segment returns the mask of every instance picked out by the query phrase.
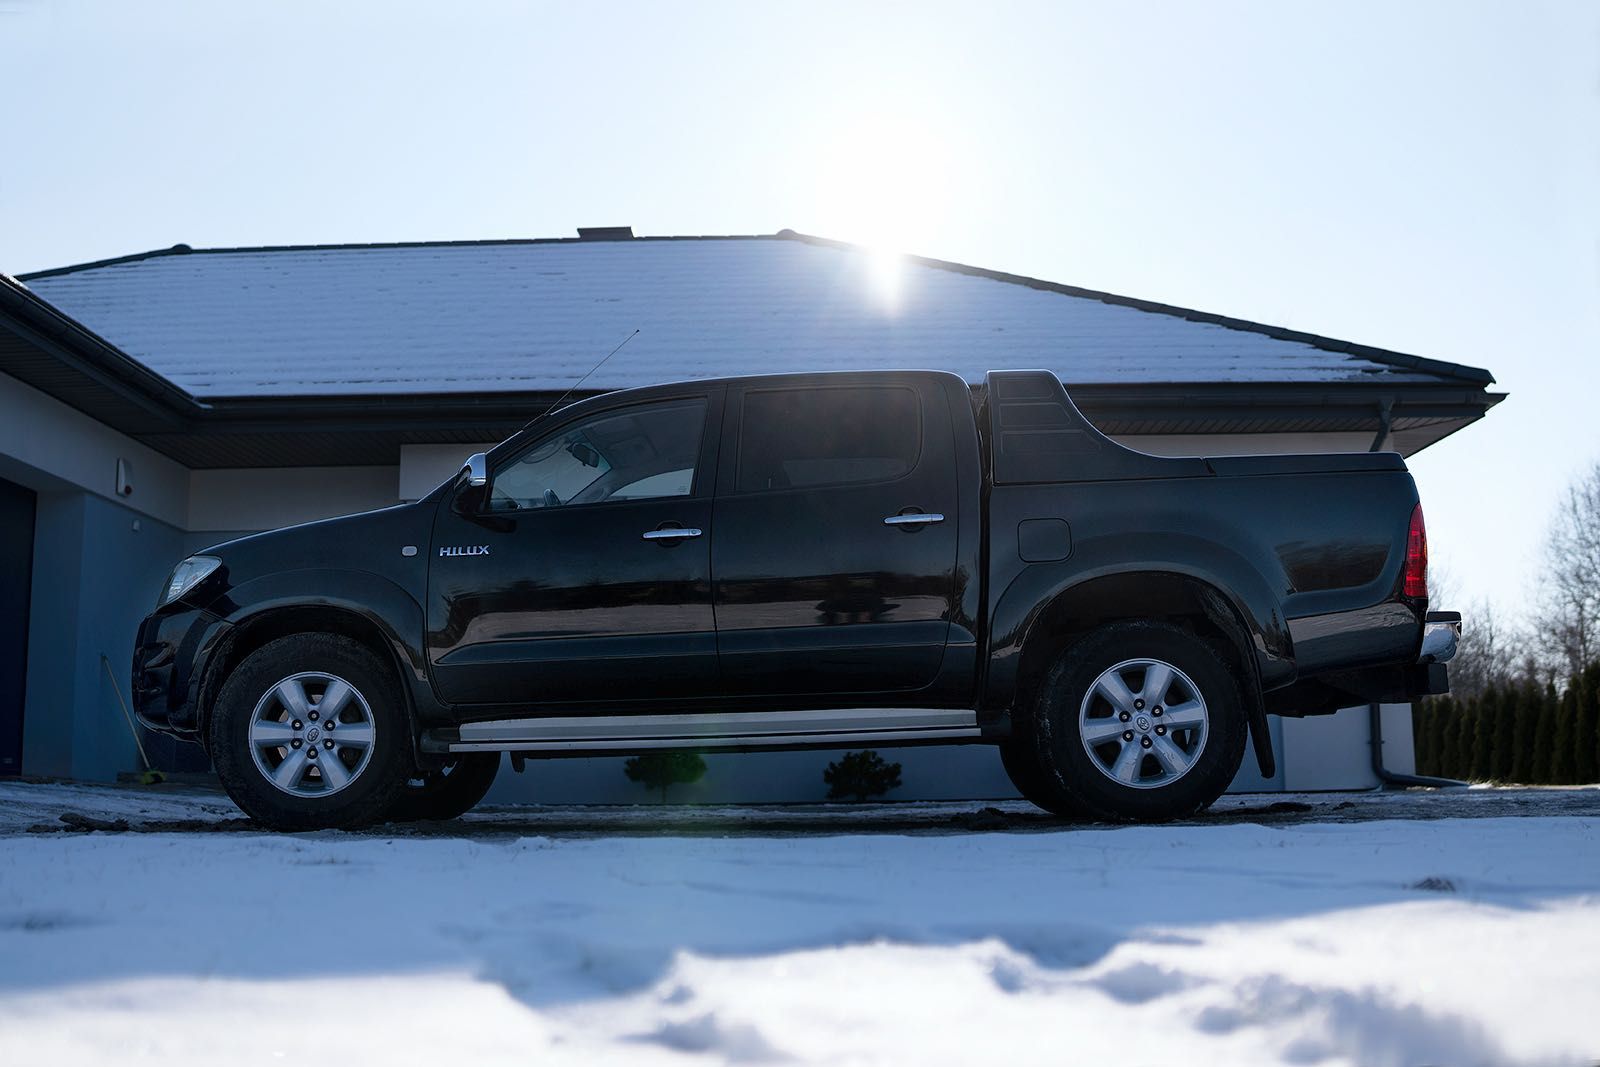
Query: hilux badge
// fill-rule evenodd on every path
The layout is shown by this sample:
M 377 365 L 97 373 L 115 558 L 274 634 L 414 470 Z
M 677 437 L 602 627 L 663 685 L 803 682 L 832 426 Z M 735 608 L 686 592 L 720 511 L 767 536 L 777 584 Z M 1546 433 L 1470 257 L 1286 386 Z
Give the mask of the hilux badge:
M 478 546 L 456 546 L 440 547 L 439 552 L 439 557 L 454 556 L 485 556 L 489 554 L 488 546 L 480 545 Z

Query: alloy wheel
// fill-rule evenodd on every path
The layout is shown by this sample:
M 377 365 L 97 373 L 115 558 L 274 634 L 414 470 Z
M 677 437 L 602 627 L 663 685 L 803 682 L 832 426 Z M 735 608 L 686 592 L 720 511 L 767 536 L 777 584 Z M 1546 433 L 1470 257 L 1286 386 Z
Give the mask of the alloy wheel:
M 279 790 L 295 797 L 311 799 L 325 797 L 347 788 L 369 765 L 377 735 L 376 722 L 365 697 L 346 680 L 325 672 L 302 672 L 284 678 L 267 690 L 255 707 L 248 726 L 249 749 L 258 771 Z
M 1204 697 L 1189 676 L 1172 664 L 1155 658 L 1134 658 L 1110 666 L 1097 677 L 1082 700 L 1078 719 L 1081 742 L 1099 772 L 1122 785 L 1141 790 L 1165 787 L 1191 771 L 1203 751 L 1209 731 L 1209 715 Z

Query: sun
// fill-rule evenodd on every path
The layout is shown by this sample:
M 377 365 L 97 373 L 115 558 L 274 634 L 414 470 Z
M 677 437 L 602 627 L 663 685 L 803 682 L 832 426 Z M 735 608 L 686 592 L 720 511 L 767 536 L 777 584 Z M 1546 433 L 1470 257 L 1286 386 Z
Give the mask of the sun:
M 868 274 L 873 291 L 891 308 L 899 304 L 906 252 L 924 245 L 952 210 L 951 183 L 957 164 L 940 132 L 907 107 L 882 106 L 857 111 L 830 132 L 819 162 L 815 213 L 822 233 L 863 246 L 870 251 Z
M 849 123 L 833 132 L 823 160 L 817 189 L 819 212 L 837 236 L 878 249 L 902 252 L 914 245 L 918 237 L 937 225 L 948 209 L 949 176 L 953 165 L 936 131 L 907 114 L 889 109 L 855 116 Z

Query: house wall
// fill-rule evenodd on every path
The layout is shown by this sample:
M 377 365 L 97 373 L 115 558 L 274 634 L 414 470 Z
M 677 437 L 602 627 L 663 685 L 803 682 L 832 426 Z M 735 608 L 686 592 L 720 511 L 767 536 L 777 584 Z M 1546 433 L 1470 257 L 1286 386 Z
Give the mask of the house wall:
M 119 772 L 142 769 L 132 727 L 124 711 L 137 622 L 153 607 L 160 585 L 175 561 L 185 553 L 185 532 L 85 491 L 58 491 L 39 493 L 31 610 L 27 693 L 24 717 L 23 773 L 95 780 L 113 779 Z M 153 756 L 174 757 L 173 743 L 141 731 Z
M 186 529 L 197 532 L 264 530 L 391 506 L 399 502 L 397 494 L 398 467 L 391 466 L 342 467 L 209 469 L 189 472 Z
M 703 755 L 708 770 L 700 783 L 671 789 L 670 800 L 706 803 L 776 803 L 825 800 L 827 791 L 822 772 L 847 749 L 792 752 Z M 625 757 L 591 757 L 528 761 L 522 774 L 513 773 L 509 759 L 503 761 L 502 770 L 487 799 L 488 803 L 595 804 L 629 804 L 653 802 L 653 795 L 625 777 Z M 1004 800 L 1018 797 L 1003 769 L 997 749 L 986 745 L 939 747 L 871 746 L 886 760 L 902 765 L 902 786 L 890 795 L 894 800 Z M 1252 754 L 1248 754 L 1229 792 L 1271 792 L 1285 789 L 1282 769 L 1271 779 L 1261 778 Z M 1275 750 L 1281 751 L 1279 720 L 1271 720 Z
M 482 445 L 405 447 L 398 466 L 191 471 L 23 383 L 0 373 L 0 475 L 38 492 L 28 681 L 24 727 L 24 773 L 106 780 L 138 766 L 139 757 L 112 684 L 126 693 L 135 627 L 153 605 L 159 584 L 178 558 L 243 533 L 385 506 L 428 493 Z M 1248 758 L 1235 789 L 1342 788 L 1372 784 L 1364 710 L 1318 720 L 1286 721 L 1273 727 L 1281 772 L 1269 782 L 1260 779 Z M 837 752 L 708 755 L 711 773 L 687 795 L 709 800 L 758 802 L 821 798 L 821 771 Z M 993 749 L 972 747 L 881 750 L 904 765 L 904 799 L 1007 797 L 1013 795 Z M 549 802 L 634 802 L 643 792 L 623 777 L 620 758 L 533 762 L 525 775 L 503 775 L 494 797 Z M 1168 454 L 1365 450 L 1357 435 L 1262 435 L 1218 437 L 1123 437 L 1134 448 Z M 144 733 L 151 756 L 169 766 L 195 764 L 198 750 Z M 1410 766 L 1397 758 L 1410 744 L 1409 716 L 1396 712 L 1393 729 L 1385 729 L 1392 769 Z M 115 483 L 118 458 L 132 466 L 134 493 L 120 498 Z M 115 684 L 100 662 L 108 659 Z
M 1114 439 L 1127 446 L 1150 454 L 1172 456 L 1208 456 L 1282 454 L 1309 454 L 1369 451 L 1373 440 L 1370 434 L 1344 433 L 1263 433 L 1257 434 L 1177 435 L 1115 435 Z
M 1371 764 L 1369 712 L 1364 704 L 1327 716 L 1268 720 L 1278 769 L 1271 779 L 1261 777 L 1252 751 L 1248 751 L 1229 793 L 1374 789 L 1381 784 Z M 800 752 L 703 755 L 708 772 L 698 784 L 673 788 L 672 800 L 707 803 L 773 803 L 825 799 L 822 771 L 846 750 L 817 750 Z M 622 804 L 651 802 L 651 795 L 624 776 L 625 757 L 592 757 L 529 761 L 521 775 L 513 773 L 507 759 L 488 799 L 489 803 Z M 1016 797 L 994 748 L 977 745 L 939 748 L 874 746 L 886 760 L 901 763 L 903 785 L 892 796 L 899 800 L 1009 799 Z M 1405 774 L 1414 773 L 1410 704 L 1385 704 L 1381 709 L 1386 770 Z
M 415 445 L 402 445 L 399 472 L 399 500 L 412 501 L 423 498 L 447 479 L 458 472 L 468 457 L 477 452 L 487 452 L 495 442 L 477 444 Z
M 186 521 L 189 474 L 187 468 L 49 396 L 8 375 L 0 373 L 0 464 L 13 473 L 6 476 L 37 490 L 74 488 L 108 500 L 116 500 L 136 511 L 178 527 Z M 117 460 L 124 460 L 132 470 L 133 494 L 123 497 L 116 492 Z
M 1367 705 L 1340 710 L 1335 715 L 1282 720 L 1281 758 L 1286 789 L 1298 791 L 1345 790 L 1377 787 L 1382 783 L 1372 765 L 1370 715 Z M 1415 764 L 1410 704 L 1382 704 L 1380 710 L 1384 768 L 1389 771 L 1404 774 L 1415 774 Z

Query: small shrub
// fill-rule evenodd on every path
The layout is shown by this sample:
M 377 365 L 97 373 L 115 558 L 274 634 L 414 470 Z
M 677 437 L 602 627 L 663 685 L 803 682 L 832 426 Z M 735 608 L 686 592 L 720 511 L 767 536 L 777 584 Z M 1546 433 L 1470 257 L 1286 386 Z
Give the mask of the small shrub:
M 829 785 L 828 800 L 850 799 L 860 803 L 901 786 L 901 763 L 886 763 L 874 750 L 847 753 L 837 762 L 831 762 L 823 773 L 824 782 Z
M 700 755 L 691 751 L 671 751 L 667 752 L 649 753 L 627 760 L 623 770 L 629 780 L 642 784 L 645 788 L 660 792 L 661 802 L 665 804 L 670 786 L 677 784 L 691 784 L 701 779 L 707 770 L 706 765 Z

